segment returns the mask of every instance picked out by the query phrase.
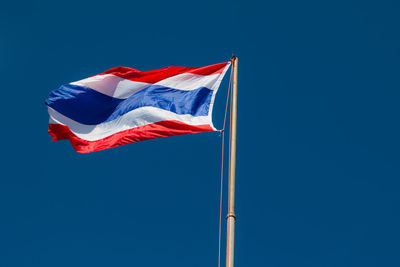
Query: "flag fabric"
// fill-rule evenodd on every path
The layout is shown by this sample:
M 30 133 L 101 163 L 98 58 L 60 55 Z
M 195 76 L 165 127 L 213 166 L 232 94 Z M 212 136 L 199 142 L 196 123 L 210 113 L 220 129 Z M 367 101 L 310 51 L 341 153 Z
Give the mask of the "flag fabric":
M 215 96 L 222 79 L 230 65 L 230 61 L 218 64 L 202 67 L 168 67 L 156 70 L 146 71 L 141 71 L 126 67 L 117 67 L 91 77 L 64 85 L 51 92 L 46 102 L 49 114 L 49 133 L 54 141 L 68 139 L 76 151 L 80 153 L 87 153 L 110 148 L 126 144 L 150 139 L 195 133 L 215 131 L 212 121 L 212 111 Z

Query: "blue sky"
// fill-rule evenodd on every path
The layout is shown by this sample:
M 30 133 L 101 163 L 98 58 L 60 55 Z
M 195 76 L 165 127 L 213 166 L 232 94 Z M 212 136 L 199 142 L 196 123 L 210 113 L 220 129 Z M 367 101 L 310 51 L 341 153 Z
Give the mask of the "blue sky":
M 3 3 L 0 13 L 0 78 L 2 86 L 1 166 L 0 191 L 0 266 L 175 266 L 217 266 L 219 179 L 221 137 L 216 133 L 189 135 L 141 142 L 90 154 L 76 154 L 67 141 L 51 143 L 47 130 L 48 117 L 44 102 L 49 92 L 62 84 L 88 77 L 116 66 L 124 66 L 147 70 L 173 65 L 184 66 L 201 66 L 227 61 L 234 52 L 239 58 L 239 102 L 238 119 L 236 265 L 241 266 L 327 266 L 400 266 L 400 232 L 400 175 L 399 78 L 400 64 L 399 3 L 395 1 L 204 1 L 118 1 L 28 1 Z M 217 96 L 214 112 L 215 126 L 222 126 L 227 83 L 226 78 Z

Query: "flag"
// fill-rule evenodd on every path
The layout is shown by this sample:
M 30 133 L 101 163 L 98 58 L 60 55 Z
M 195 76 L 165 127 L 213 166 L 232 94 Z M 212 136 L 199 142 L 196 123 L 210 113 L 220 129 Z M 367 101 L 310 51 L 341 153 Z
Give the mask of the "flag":
M 212 121 L 212 111 L 215 96 L 222 79 L 230 65 L 230 61 L 218 64 L 202 67 L 169 67 L 148 71 L 141 71 L 126 67 L 117 67 L 91 77 L 64 85 L 51 92 L 46 102 L 49 115 L 49 132 L 53 141 L 68 139 L 76 151 L 80 153 L 87 153 L 110 148 L 134 142 L 157 138 L 204 132 L 215 131 Z

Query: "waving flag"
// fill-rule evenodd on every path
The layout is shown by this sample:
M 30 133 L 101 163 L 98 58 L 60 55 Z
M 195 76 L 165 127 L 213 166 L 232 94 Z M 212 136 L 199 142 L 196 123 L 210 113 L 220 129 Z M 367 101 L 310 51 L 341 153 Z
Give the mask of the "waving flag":
M 88 153 L 144 140 L 186 134 L 215 131 L 212 121 L 212 109 L 215 96 L 222 79 L 230 65 L 230 61 L 204 67 L 170 67 L 145 72 L 125 67 L 117 67 L 89 78 L 63 85 L 59 89 L 52 91 L 46 103 L 50 117 L 49 124 L 49 132 L 54 141 L 68 138 L 75 150 L 81 153 Z

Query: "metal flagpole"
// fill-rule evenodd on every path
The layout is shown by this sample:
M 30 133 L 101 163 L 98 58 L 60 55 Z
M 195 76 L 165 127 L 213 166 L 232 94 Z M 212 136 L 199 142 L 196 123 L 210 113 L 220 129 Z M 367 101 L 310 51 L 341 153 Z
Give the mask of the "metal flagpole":
M 232 57 L 233 64 L 233 70 L 231 111 L 230 132 L 230 144 L 229 167 L 229 174 L 228 203 L 227 226 L 227 234 L 226 257 L 226 267 L 234 267 L 234 237 L 235 225 L 236 217 L 234 209 L 235 193 L 235 182 L 236 148 L 236 144 L 237 116 L 237 96 L 238 74 L 238 58 L 234 56 Z

